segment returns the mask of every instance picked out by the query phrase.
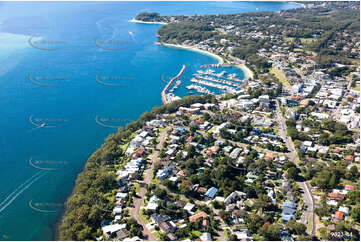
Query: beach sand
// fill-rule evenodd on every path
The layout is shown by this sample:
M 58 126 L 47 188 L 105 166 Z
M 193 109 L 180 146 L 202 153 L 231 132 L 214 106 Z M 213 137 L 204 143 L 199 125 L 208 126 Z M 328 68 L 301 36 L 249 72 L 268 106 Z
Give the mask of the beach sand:
M 224 64 L 224 59 L 221 57 L 215 54 L 208 51 L 202 50 L 191 46 L 181 45 L 170 44 L 157 42 L 155 43 L 161 45 L 168 47 L 173 48 L 185 49 L 194 51 L 200 53 L 208 55 L 213 57 L 217 59 L 219 64 Z M 244 64 L 240 64 L 235 66 L 237 67 L 243 71 L 244 75 L 244 79 L 253 79 L 254 77 L 254 75 L 252 71 Z
M 147 24 L 157 24 L 164 25 L 168 23 L 163 22 L 148 22 L 137 20 L 133 18 L 134 19 L 129 20 L 128 22 L 138 23 Z
M 210 56 L 211 56 L 217 59 L 219 64 L 223 64 L 224 62 L 223 58 L 215 54 L 208 51 L 202 50 L 191 46 L 181 45 L 170 44 L 157 42 L 155 43 L 157 44 L 172 48 L 185 49 L 194 51 L 200 53 Z
M 251 79 L 249 78 L 253 79 L 254 77 L 253 72 L 244 64 L 240 64 L 235 67 L 237 67 L 243 71 L 244 75 L 244 79 L 246 80 L 247 79 Z

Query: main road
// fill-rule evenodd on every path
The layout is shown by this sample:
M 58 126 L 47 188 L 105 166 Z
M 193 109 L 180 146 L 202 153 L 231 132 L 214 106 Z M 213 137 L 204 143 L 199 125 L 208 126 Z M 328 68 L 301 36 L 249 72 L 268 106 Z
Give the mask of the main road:
M 310 234 L 314 236 L 315 230 L 314 232 L 315 225 L 314 227 L 315 222 L 314 209 L 314 199 L 310 190 L 307 183 L 305 181 L 301 182 L 297 182 L 298 186 L 303 190 L 302 196 L 304 203 L 307 207 L 306 211 L 303 212 L 300 222 L 305 224 L 306 226 L 310 222 L 310 218 L 312 218 L 312 222 L 311 220 L 312 225 Z M 285 142 L 287 147 L 290 151 L 290 160 L 296 164 L 298 167 L 299 158 L 298 160 L 298 155 L 293 142 L 290 137 L 287 136 L 287 133 L 286 122 L 283 116 L 279 106 L 279 103 L 277 101 L 277 105 L 276 116 L 280 129 L 280 134 L 283 139 Z

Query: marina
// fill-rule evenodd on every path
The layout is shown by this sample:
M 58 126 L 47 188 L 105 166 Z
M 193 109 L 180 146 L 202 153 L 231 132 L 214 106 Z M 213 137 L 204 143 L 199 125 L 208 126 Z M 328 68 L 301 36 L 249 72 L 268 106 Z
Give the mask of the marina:
M 211 64 L 202 65 L 202 67 L 208 66 L 209 68 L 205 69 L 201 69 L 195 70 L 193 74 L 185 75 L 183 82 L 179 78 L 181 77 L 185 69 L 185 66 L 183 66 L 180 72 L 168 82 L 166 86 L 162 92 L 162 102 L 165 104 L 180 99 L 181 93 L 184 92 L 184 86 L 182 89 L 183 91 L 177 92 L 182 83 L 186 83 L 185 88 L 187 89 L 186 93 L 189 95 L 196 94 L 196 93 L 203 94 L 217 95 L 219 94 L 230 93 L 234 94 L 240 91 L 244 85 L 246 81 L 240 79 L 239 76 L 242 78 L 242 74 L 239 74 L 237 69 L 231 69 L 235 67 L 229 65 Z M 217 71 L 210 67 L 220 67 L 221 69 Z M 176 91 L 178 94 L 174 95 Z
M 238 83 L 234 83 L 231 81 L 224 80 L 220 79 L 216 79 L 212 77 L 204 76 L 196 74 L 193 75 L 199 79 L 203 79 L 205 80 L 214 82 L 228 85 L 230 86 L 241 87 L 241 84 Z
M 236 89 L 233 88 L 228 86 L 215 83 L 207 81 L 201 80 L 195 79 L 197 78 L 193 78 L 192 77 L 191 82 L 204 85 L 207 86 L 215 88 L 222 90 L 226 90 L 227 92 L 234 93 L 236 92 Z
M 210 68 L 203 70 L 198 70 L 194 73 L 192 78 L 190 80 L 192 83 L 192 85 L 186 87 L 189 89 L 195 90 L 200 93 L 204 94 L 213 93 L 219 94 L 226 93 L 237 93 L 244 85 L 245 81 L 238 78 L 238 73 L 233 72 L 238 70 L 233 70 L 227 65 L 212 64 L 210 65 L 203 65 L 200 67 L 222 67 L 221 72 L 216 72 L 216 70 Z
M 197 85 L 191 84 L 192 85 L 188 85 L 186 88 L 189 90 L 196 90 L 197 92 L 209 95 L 215 95 L 217 94 L 204 87 Z
M 181 85 L 181 80 L 177 80 L 175 85 L 171 88 L 169 92 L 172 93 Z

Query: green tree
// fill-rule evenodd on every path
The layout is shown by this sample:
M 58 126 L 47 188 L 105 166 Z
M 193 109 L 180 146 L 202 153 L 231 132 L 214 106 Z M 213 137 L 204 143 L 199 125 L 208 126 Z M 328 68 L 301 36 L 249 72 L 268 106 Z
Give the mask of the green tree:
M 352 208 L 351 212 L 351 216 L 354 220 L 355 222 L 359 222 L 360 220 L 360 204 L 356 204 L 356 206 Z
M 259 229 L 259 234 L 265 238 L 265 240 L 276 241 L 280 240 L 280 231 L 282 227 L 281 225 L 276 223 L 277 224 L 272 224 L 267 226 L 263 226 L 263 227 Z
M 330 188 L 334 188 L 336 185 L 337 180 L 336 175 L 337 174 L 332 174 L 332 175 L 329 181 L 329 186 Z
M 295 180 L 298 176 L 298 171 L 296 167 L 292 167 L 287 170 L 287 174 L 289 178 Z
M 307 228 L 306 228 L 305 224 L 296 222 L 297 221 L 291 220 L 286 223 L 286 227 L 289 231 L 290 232 L 293 234 L 295 234 L 299 235 L 304 234 Z

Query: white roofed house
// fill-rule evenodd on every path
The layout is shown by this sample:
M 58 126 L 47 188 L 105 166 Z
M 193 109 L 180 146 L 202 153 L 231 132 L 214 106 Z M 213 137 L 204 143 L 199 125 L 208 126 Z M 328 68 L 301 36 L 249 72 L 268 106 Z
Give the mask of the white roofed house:
M 200 129 L 204 130 L 208 130 L 211 126 L 211 124 L 207 121 L 205 122 L 203 123 L 205 124 L 201 124 L 200 127 L 199 125 Z
M 301 91 L 302 87 L 302 84 L 294 84 L 291 88 L 293 94 L 297 94 Z
M 252 236 L 248 236 L 248 233 L 246 231 L 240 232 L 241 231 L 237 231 L 232 234 L 236 235 L 237 239 L 243 241 L 253 241 L 253 237 Z
M 123 193 L 119 192 L 116 194 L 116 198 L 117 200 L 120 199 L 127 199 L 125 198 L 129 195 L 127 193 Z
M 236 106 L 238 104 L 238 100 L 234 99 L 229 99 L 231 100 L 226 100 L 221 102 L 219 105 L 221 109 L 226 108 L 230 108 Z
M 121 230 L 122 229 L 126 228 L 126 224 L 112 224 L 110 225 L 102 226 L 101 231 L 102 229 L 103 234 L 108 238 L 114 233 L 116 233 L 116 232 Z
M 158 207 L 158 202 L 159 200 L 154 194 L 150 199 L 147 206 L 145 207 L 148 211 L 149 210 L 155 211 Z
M 193 108 L 179 107 L 179 111 L 183 113 L 196 114 L 200 113 L 200 109 L 198 108 Z
M 224 122 L 226 123 L 223 123 L 216 127 L 213 133 L 217 135 L 219 135 L 221 130 L 229 125 L 229 122 Z
M 325 119 L 329 118 L 329 115 L 328 114 L 315 112 L 311 112 L 311 115 L 315 117 L 318 117 L 316 118 L 323 120 L 321 119 Z
M 238 199 L 240 198 L 242 199 L 246 198 L 247 194 L 243 192 L 239 191 L 235 191 L 233 192 L 228 196 L 224 199 L 224 204 L 226 204 L 226 205 L 234 202 Z
M 268 108 L 270 104 L 270 100 L 269 95 L 261 95 L 263 96 L 259 96 L 259 100 L 261 108 Z
M 208 110 L 209 109 L 215 106 L 215 104 L 211 103 L 206 103 L 205 105 L 204 103 L 204 108 Z
M 174 144 L 178 143 L 181 138 L 181 137 L 174 135 L 170 135 L 169 138 L 171 139 L 171 143 Z
M 340 206 L 338 210 L 339 211 L 345 214 L 346 216 L 349 215 L 349 208 L 344 206 Z
M 239 195 L 235 192 L 232 192 L 229 196 L 228 195 L 224 201 L 224 204 L 228 205 L 229 204 L 235 201 L 238 196 Z
M 165 154 L 167 155 L 171 155 L 170 156 L 174 154 L 176 151 L 176 149 L 174 148 L 169 148 L 166 152 Z
M 147 131 L 143 131 L 138 135 L 143 138 L 143 139 L 147 137 L 149 134 Z
M 195 103 L 190 106 L 192 108 L 196 108 L 203 109 L 204 108 L 204 104 L 199 103 Z
M 122 211 L 123 211 L 122 207 L 114 207 L 113 212 L 114 215 L 121 215 Z
M 160 120 L 153 120 L 149 121 L 145 124 L 157 127 L 162 127 L 164 126 L 164 122 Z
M 304 145 L 310 147 L 314 146 L 313 145 L 313 142 L 311 141 L 304 141 Z
M 233 159 L 236 159 L 239 155 L 242 150 L 240 149 L 242 148 L 237 148 L 239 147 L 236 148 L 231 152 L 229 156 Z
M 129 178 L 129 172 L 124 170 L 119 170 L 117 171 L 118 179 L 118 180 L 123 182 Z
M 230 153 L 233 148 L 232 146 L 225 146 L 227 147 L 223 147 L 223 151 L 227 153 Z
M 212 241 L 212 238 L 210 233 L 207 232 L 203 233 L 200 237 L 201 241 Z
M 193 214 L 195 213 L 192 211 L 195 206 L 195 205 L 191 203 L 188 203 L 183 207 L 184 211 L 185 209 L 188 213 Z
M 129 145 L 129 146 L 126 151 L 127 156 L 128 155 L 131 155 L 135 150 L 136 148 L 140 147 L 142 143 L 144 140 L 144 138 L 142 136 L 138 135 L 137 136 L 133 138 Z
M 244 99 L 240 99 L 239 102 L 240 103 L 236 106 L 240 109 L 248 109 L 254 106 L 254 103 L 251 101 Z

